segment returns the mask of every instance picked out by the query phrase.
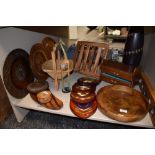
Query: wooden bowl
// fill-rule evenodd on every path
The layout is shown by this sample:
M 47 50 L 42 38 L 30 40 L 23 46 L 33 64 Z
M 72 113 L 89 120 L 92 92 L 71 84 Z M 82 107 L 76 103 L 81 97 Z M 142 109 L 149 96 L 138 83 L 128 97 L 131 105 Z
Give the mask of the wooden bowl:
M 30 93 L 38 93 L 42 91 L 47 90 L 49 89 L 49 85 L 47 81 L 37 81 L 30 83 L 27 87 L 27 88 Z
M 37 95 L 36 95 L 39 102 L 42 103 L 47 103 L 51 101 L 52 97 L 51 96 L 51 92 L 49 91 L 44 91 L 37 93 Z
M 9 93 L 14 97 L 20 99 L 24 97 L 28 94 L 27 87 L 28 84 L 34 81 L 34 77 L 31 71 L 30 65 L 29 62 L 29 56 L 27 52 L 25 50 L 21 49 L 14 49 L 14 50 L 10 52 L 5 60 L 3 68 L 3 78 L 5 86 Z
M 107 116 L 115 120 L 123 122 L 131 122 L 138 121 L 144 118 L 148 111 L 148 104 L 144 96 L 138 91 L 129 87 L 120 85 L 110 85 L 102 88 L 98 91 L 96 99 L 97 99 L 97 104 L 100 110 Z

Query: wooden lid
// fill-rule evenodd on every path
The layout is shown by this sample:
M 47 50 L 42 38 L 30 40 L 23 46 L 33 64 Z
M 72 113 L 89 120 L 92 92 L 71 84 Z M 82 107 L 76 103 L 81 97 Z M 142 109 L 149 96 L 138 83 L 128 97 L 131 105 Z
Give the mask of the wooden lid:
M 104 71 L 104 68 L 109 67 L 115 69 L 115 71 L 118 70 L 124 73 L 129 74 L 129 73 L 132 74 L 133 73 L 135 68 L 132 66 L 125 65 L 125 64 L 110 60 L 104 60 L 101 66 L 101 71 Z
M 100 82 L 100 80 L 95 78 L 85 77 L 81 77 L 83 78 L 79 78 L 77 81 L 77 82 L 79 85 L 90 86 L 95 86 L 96 87 Z
M 28 91 L 31 93 L 37 93 L 48 89 L 49 87 L 49 85 L 47 81 L 37 81 L 30 83 L 27 87 Z
M 6 88 L 11 95 L 17 98 L 21 98 L 25 97 L 28 93 L 27 89 L 27 85 L 33 81 L 34 79 L 33 75 L 30 68 L 29 61 L 29 56 L 27 52 L 25 50 L 21 49 L 16 49 L 12 51 L 11 51 L 7 57 L 4 63 L 3 70 L 3 80 L 6 87 Z
M 75 83 L 72 88 L 72 91 L 70 95 L 71 99 L 77 102 L 81 103 L 85 103 L 93 101 L 95 98 L 95 91 L 94 87 L 86 86 L 81 86 L 76 83 Z
M 136 90 L 132 89 L 132 88 L 120 85 L 109 85 L 111 86 L 106 86 L 100 89 L 97 94 L 97 103 L 99 108 L 103 113 L 109 117 L 118 121 L 127 122 L 131 122 L 140 120 L 143 118 L 144 118 L 148 111 L 148 103 L 147 103 L 145 98 L 141 93 Z

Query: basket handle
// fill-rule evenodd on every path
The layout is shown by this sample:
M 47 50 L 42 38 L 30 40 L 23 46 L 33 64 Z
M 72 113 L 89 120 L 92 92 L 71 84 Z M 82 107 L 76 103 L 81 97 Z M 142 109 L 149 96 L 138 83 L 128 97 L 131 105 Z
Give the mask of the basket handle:
M 55 47 L 54 45 L 53 49 L 51 53 L 52 59 L 52 65 L 54 70 L 56 70 L 56 60 L 55 53 L 57 46 L 57 44 L 55 44 Z
M 61 45 L 65 43 L 61 40 L 59 40 L 59 44 L 62 50 L 64 55 L 64 59 L 67 60 L 67 58 L 68 60 L 67 55 L 65 51 L 63 46 Z

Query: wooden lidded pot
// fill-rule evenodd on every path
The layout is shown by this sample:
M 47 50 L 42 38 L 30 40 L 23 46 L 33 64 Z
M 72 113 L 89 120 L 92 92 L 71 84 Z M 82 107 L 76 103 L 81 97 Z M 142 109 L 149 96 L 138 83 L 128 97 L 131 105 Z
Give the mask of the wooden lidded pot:
M 100 82 L 98 81 L 91 81 L 92 79 L 84 77 L 85 78 L 82 78 L 78 79 L 77 83 L 75 83 L 72 87 L 72 89 L 70 97 L 70 107 L 73 113 L 79 117 L 84 119 L 89 117 L 94 114 L 97 108 L 96 101 L 96 93 L 95 95 L 96 85 Z

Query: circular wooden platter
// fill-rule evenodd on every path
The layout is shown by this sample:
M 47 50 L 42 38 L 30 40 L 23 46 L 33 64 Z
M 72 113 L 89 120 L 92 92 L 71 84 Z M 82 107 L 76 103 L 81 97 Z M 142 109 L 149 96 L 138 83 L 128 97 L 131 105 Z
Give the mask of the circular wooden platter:
M 53 47 L 54 47 L 56 43 L 55 40 L 49 37 L 45 37 L 42 41 L 43 47 L 44 45 L 45 50 L 49 52 L 49 56 L 51 57 L 51 51 L 53 51 Z
M 3 80 L 6 87 L 6 88 L 11 95 L 17 98 L 21 98 L 25 97 L 28 93 L 27 89 L 27 85 L 33 81 L 34 79 L 33 75 L 30 68 L 29 61 L 29 56 L 27 52 L 25 50 L 21 49 L 16 49 L 12 51 L 11 51 L 7 57 L 4 63 L 3 70 Z
M 139 92 L 138 91 L 126 86 L 118 85 L 108 85 L 110 86 L 106 86 L 100 89 L 97 94 L 97 104 L 100 110 L 107 116 L 115 120 L 123 122 L 129 122 L 138 121 L 144 118 L 148 111 L 148 104 L 144 96 Z
M 38 44 L 33 45 L 30 52 L 30 63 L 32 71 L 35 77 L 39 80 L 45 80 L 49 77 L 48 76 L 43 70 L 42 72 L 42 65 L 43 63 L 51 58 L 49 55 L 50 55 L 48 51 L 46 51 L 43 45 L 39 43 L 36 43 Z

